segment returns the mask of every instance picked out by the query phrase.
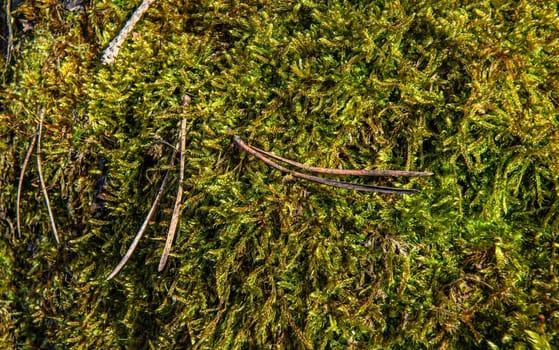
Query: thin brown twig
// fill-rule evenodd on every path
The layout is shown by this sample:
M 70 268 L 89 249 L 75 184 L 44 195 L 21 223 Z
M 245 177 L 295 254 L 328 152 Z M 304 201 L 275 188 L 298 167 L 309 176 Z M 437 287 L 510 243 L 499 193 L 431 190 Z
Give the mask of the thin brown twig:
M 180 145 L 180 168 L 177 194 L 171 221 L 163 253 L 162 253 L 158 268 L 159 272 L 163 270 L 166 264 L 175 235 L 178 223 L 183 191 L 183 187 L 182 185 L 184 177 L 186 138 L 186 119 L 184 116 L 181 122 Z
M 37 133 L 32 138 L 25 157 L 24 162 L 21 169 L 19 178 L 18 185 L 16 200 L 16 222 L 18 237 L 21 237 L 21 228 L 20 211 L 20 207 L 21 193 L 23 185 L 23 181 L 26 170 L 32 153 L 37 140 Z
M 40 147 L 42 131 L 42 127 L 44 115 L 44 108 L 41 108 L 39 116 L 39 120 L 37 140 L 37 150 L 36 154 L 38 170 L 39 177 L 40 183 L 45 201 L 51 225 L 55 239 L 57 244 L 59 244 L 59 239 L 50 203 L 47 190 L 43 179 L 41 161 Z
M 249 146 L 253 149 L 269 157 L 291 165 L 311 172 L 328 174 L 333 175 L 362 176 L 380 176 L 403 177 L 430 176 L 434 174 L 430 172 L 405 171 L 397 170 L 366 170 L 346 169 L 326 168 L 310 166 L 291 160 L 279 156 L 261 149 L 254 146 Z
M 165 175 L 159 190 L 153 203 L 142 225 L 128 249 L 127 251 L 121 260 L 113 270 L 107 277 L 106 280 L 109 280 L 116 276 L 120 271 L 126 264 L 132 255 L 135 250 L 147 227 L 160 201 L 169 177 L 171 167 L 173 166 L 176 155 L 176 149 L 174 149 L 171 159 L 170 166 Z
M 266 164 L 282 172 L 290 174 L 295 177 L 307 180 L 313 182 L 328 185 L 334 187 L 344 188 L 353 190 L 371 192 L 394 194 L 409 194 L 418 193 L 420 190 L 398 188 L 382 186 L 376 186 L 356 184 L 342 181 L 328 179 L 292 170 L 282 166 L 269 159 L 261 153 L 245 143 L 239 136 L 235 135 L 233 139 L 242 149 L 260 160 Z

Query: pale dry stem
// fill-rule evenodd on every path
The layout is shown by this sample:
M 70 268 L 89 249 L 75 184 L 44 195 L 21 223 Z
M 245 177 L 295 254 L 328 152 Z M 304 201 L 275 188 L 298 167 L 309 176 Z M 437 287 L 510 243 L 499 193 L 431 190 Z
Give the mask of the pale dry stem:
M 129 19 L 125 25 L 116 37 L 110 42 L 108 46 L 103 53 L 101 60 L 103 64 L 110 65 L 114 63 L 121 47 L 128 36 L 133 29 L 136 24 L 141 18 L 145 12 L 149 9 L 149 6 L 156 0 L 143 0 L 139 7 L 135 11 Z
M 184 177 L 185 156 L 186 140 L 186 118 L 183 117 L 181 123 L 180 146 L 180 170 L 179 177 L 177 194 L 171 221 L 165 245 L 160 261 L 158 268 L 158 271 L 162 271 L 166 264 L 174 238 L 176 231 L 178 223 L 182 199 L 183 189 L 182 185 Z
M 40 150 L 40 146 L 42 131 L 42 127 L 44 115 L 44 108 L 41 108 L 39 116 L 39 120 L 37 140 L 37 150 L 36 154 L 38 171 L 41 188 L 44 196 L 49 217 L 49 219 L 56 242 L 58 244 L 60 243 L 55 222 L 50 203 L 47 190 L 44 181 L 42 173 L 41 159 Z
M 32 138 L 25 157 L 24 162 L 22 166 L 19 178 L 18 185 L 16 200 L 16 217 L 18 237 L 21 237 L 21 226 L 20 211 L 20 207 L 21 193 L 23 185 L 23 181 L 28 164 L 35 145 L 37 140 L 37 135 L 35 134 Z
M 159 190 L 153 203 L 142 225 L 128 249 L 122 259 L 108 276 L 105 280 L 109 280 L 116 276 L 120 271 L 126 264 L 132 255 L 135 250 L 147 227 L 160 201 L 166 185 L 168 181 L 170 170 L 174 163 L 175 158 L 177 153 L 175 148 L 172 156 L 169 169 L 166 173 Z

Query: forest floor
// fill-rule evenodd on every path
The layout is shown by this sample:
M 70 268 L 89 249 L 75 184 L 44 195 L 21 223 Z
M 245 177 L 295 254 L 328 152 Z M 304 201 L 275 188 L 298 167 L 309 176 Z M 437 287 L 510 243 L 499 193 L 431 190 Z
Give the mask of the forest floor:
M 559 28 L 558 3 L 551 1 L 545 6 L 527 1 L 489 0 L 467 2 L 411 1 L 162 0 L 153 3 L 124 42 L 114 64 L 102 64 L 102 53 L 137 7 L 140 1 L 40 1 L 3 1 L 1 21 L 0 164 L 0 348 L 21 349 L 115 349 L 120 348 L 269 349 L 389 349 L 546 349 L 559 348 Z M 314 183 L 273 169 L 238 147 L 236 135 L 249 144 L 307 165 L 339 169 L 388 169 L 433 172 L 429 177 L 320 176 L 367 186 L 389 186 L 421 191 L 413 194 L 369 193 Z M 107 280 L 140 229 L 168 172 L 168 184 L 134 254 L 114 278 Z M 157 268 L 174 215 L 179 223 L 165 268 Z M 184 152 L 180 148 L 181 121 L 186 120 Z M 175 200 L 182 185 L 182 200 Z

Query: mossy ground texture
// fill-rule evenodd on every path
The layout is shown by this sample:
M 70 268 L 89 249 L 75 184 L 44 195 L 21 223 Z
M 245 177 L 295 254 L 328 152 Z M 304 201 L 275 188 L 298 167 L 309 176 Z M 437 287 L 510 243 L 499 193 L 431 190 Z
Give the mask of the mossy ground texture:
M 155 2 L 130 35 L 112 67 L 100 64 L 102 51 L 126 21 L 140 1 L 80 1 L 12 1 L 13 51 L 8 62 L 5 11 L 2 20 L 3 82 L 0 94 L 0 348 L 113 349 L 117 348 L 272 349 L 390 349 L 544 349 L 559 348 L 559 179 L 559 6 L 556 2 L 489 0 L 460 3 L 433 1 L 286 1 L 164 0 Z M 401 169 L 435 172 L 434 177 L 391 181 L 353 178 L 349 181 L 422 189 L 421 194 L 402 196 L 361 193 L 295 180 L 272 169 L 236 148 L 231 140 L 233 133 L 259 147 L 306 164 L 332 168 Z M 104 280 L 126 251 L 147 213 L 169 165 L 182 117 L 187 117 L 185 192 L 178 230 L 166 270 L 156 272 L 169 224 L 179 175 L 175 165 L 161 204 L 134 256 L 114 280 Z M 16 231 L 16 191 L 27 149 L 35 136 L 41 108 L 45 110 L 41 144 L 42 169 L 61 243 L 55 243 L 40 186 L 34 152 L 24 175 L 20 202 L 22 235 Z M 185 109 L 180 105 L 186 93 L 193 99 Z

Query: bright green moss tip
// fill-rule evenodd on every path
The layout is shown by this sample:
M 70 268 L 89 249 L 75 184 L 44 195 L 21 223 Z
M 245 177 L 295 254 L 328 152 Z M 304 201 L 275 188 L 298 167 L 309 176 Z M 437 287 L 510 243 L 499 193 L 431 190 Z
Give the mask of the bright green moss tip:
M 105 1 L 11 2 L 14 50 L 8 63 L 6 14 L 2 12 L 3 85 L 0 91 L 0 348 L 176 348 L 221 349 L 280 348 L 352 349 L 559 348 L 559 296 L 557 271 L 559 211 L 559 22 L 556 9 L 524 1 L 478 1 L 459 6 L 448 2 L 350 1 L 156 1 L 125 42 L 113 67 L 100 64 L 101 53 L 140 2 Z M 285 176 L 238 150 L 230 140 L 234 134 L 261 148 L 310 165 L 333 168 L 400 169 L 435 172 L 434 177 L 413 179 L 345 179 L 356 182 L 421 189 L 422 193 L 411 196 L 365 194 L 313 184 Z M 147 214 L 171 160 L 181 118 L 188 118 L 184 196 L 177 235 L 165 271 L 156 273 L 170 219 L 179 176 L 173 167 L 168 187 L 139 247 L 116 279 L 104 281 L 128 247 Z M 21 236 L 17 231 L 17 187 L 27 150 L 36 133 L 39 108 L 46 109 L 41 144 L 42 169 L 62 244 L 55 245 L 38 179 L 35 153 L 31 154 L 20 197 Z M 186 93 L 193 99 L 185 109 L 180 105 Z

